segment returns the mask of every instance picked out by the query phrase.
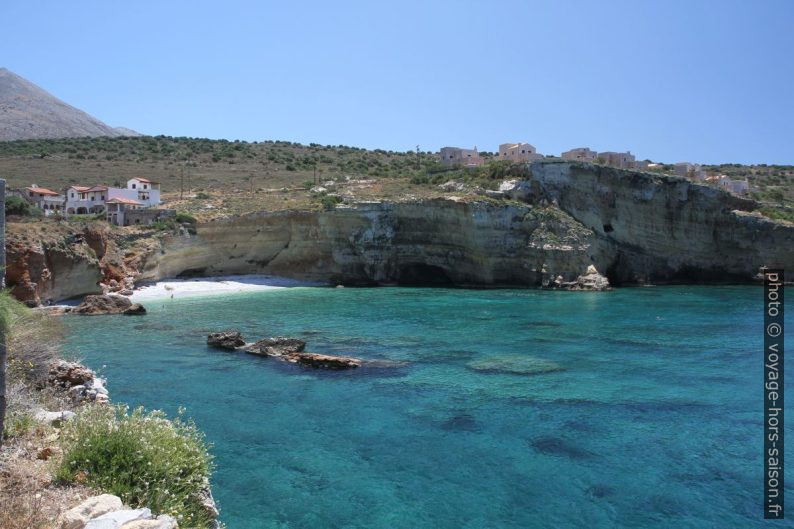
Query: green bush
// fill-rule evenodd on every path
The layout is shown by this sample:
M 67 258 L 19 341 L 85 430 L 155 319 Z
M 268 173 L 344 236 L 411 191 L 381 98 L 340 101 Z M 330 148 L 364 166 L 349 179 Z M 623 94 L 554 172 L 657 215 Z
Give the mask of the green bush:
M 322 206 L 324 210 L 333 210 L 337 204 L 341 202 L 341 198 L 336 195 L 323 195 L 320 200 Z
M 32 205 L 23 198 L 15 195 L 10 195 L 6 197 L 5 210 L 6 215 L 31 216 L 40 216 L 43 214 L 40 209 Z
M 210 519 L 200 502 L 200 492 L 205 485 L 212 469 L 212 460 L 203 436 L 192 422 L 185 422 L 179 417 L 169 421 L 162 411 L 145 412 L 141 407 L 129 413 L 126 407 L 96 406 L 86 407 L 72 420 L 65 424 L 62 433 L 63 460 L 56 472 L 57 478 L 64 482 L 84 481 L 90 487 L 119 496 L 125 504 L 135 507 L 149 506 L 157 514 L 168 514 L 178 519 L 180 527 L 207 527 Z
M 195 225 L 197 223 L 197 219 L 191 215 L 185 212 L 177 212 L 175 219 L 176 223 L 187 224 L 191 224 Z
M 205 200 L 211 198 L 211 197 L 208 193 L 204 192 L 198 192 L 196 196 L 197 199 Z

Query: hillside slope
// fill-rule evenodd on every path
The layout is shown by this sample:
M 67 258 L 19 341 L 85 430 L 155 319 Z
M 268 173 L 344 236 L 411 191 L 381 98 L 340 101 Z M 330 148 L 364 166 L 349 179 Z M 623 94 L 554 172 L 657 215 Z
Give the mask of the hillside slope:
M 60 138 L 70 137 L 123 136 L 135 132 L 128 129 L 115 129 L 82 111 L 65 103 L 41 88 L 5 68 L 0 68 L 0 141 L 25 139 Z

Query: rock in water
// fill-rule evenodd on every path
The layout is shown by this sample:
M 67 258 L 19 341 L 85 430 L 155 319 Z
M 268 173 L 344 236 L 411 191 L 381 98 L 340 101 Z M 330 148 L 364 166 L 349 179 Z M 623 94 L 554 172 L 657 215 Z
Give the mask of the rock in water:
M 239 330 L 228 330 L 209 334 L 207 338 L 207 345 L 217 348 L 228 350 L 233 350 L 246 344 Z
M 134 303 L 126 310 L 125 310 L 123 314 L 130 315 L 141 315 L 146 314 L 146 309 L 139 303 Z
M 89 315 L 104 314 L 145 314 L 146 312 L 143 306 L 139 304 L 133 304 L 127 297 L 109 294 L 107 295 L 91 295 L 85 296 L 82 303 L 71 311 L 72 313 Z
M 502 356 L 490 357 L 473 361 L 468 363 L 467 367 L 475 371 L 486 372 L 493 372 L 526 375 L 533 375 L 560 371 L 564 371 L 563 367 L 555 362 L 545 359 L 530 356 L 508 355 Z
M 257 355 L 268 356 L 284 356 L 289 354 L 302 352 L 306 345 L 305 341 L 296 338 L 282 337 L 270 337 L 259 341 L 245 348 L 248 353 Z
M 347 369 L 356 368 L 361 365 L 361 360 L 350 357 L 326 355 L 311 353 L 293 353 L 283 357 L 288 361 L 316 368 L 335 369 Z

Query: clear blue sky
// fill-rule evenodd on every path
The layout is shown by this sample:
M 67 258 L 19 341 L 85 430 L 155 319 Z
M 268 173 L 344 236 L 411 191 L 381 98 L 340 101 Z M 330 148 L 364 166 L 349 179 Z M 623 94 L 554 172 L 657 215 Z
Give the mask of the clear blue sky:
M 448 144 L 494 151 L 502 141 L 528 141 L 544 153 L 556 154 L 571 147 L 588 146 L 598 150 L 632 150 L 641 160 L 794 164 L 794 1 L 533 1 L 474 2 L 468 1 L 339 2 L 169 1 L 152 2 L 4 0 L 0 5 L 0 64 L 113 126 L 126 126 L 148 134 L 255 140 L 274 139 L 402 150 L 435 150 Z

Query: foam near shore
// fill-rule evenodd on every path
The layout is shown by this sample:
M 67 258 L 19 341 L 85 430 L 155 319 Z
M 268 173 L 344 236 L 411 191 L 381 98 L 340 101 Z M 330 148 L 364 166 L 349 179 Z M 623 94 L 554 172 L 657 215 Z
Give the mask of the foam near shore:
M 189 297 L 197 297 L 272 290 L 297 287 L 316 286 L 324 286 L 324 283 L 309 282 L 274 276 L 250 275 L 238 275 L 236 276 L 226 276 L 179 280 L 173 279 L 158 282 L 136 288 L 130 298 L 134 302 L 142 302 L 161 299 L 179 299 Z

